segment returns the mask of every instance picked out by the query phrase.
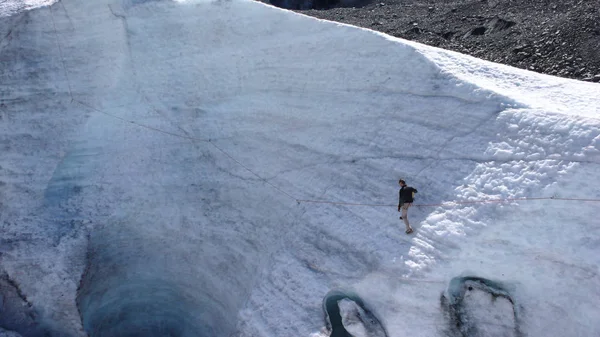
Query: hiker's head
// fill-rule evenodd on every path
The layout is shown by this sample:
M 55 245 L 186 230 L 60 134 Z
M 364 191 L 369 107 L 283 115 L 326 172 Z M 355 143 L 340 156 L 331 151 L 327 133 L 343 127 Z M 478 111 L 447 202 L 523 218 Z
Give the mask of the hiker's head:
M 400 179 L 399 182 L 400 186 L 406 186 L 406 184 L 404 180 L 402 179 Z

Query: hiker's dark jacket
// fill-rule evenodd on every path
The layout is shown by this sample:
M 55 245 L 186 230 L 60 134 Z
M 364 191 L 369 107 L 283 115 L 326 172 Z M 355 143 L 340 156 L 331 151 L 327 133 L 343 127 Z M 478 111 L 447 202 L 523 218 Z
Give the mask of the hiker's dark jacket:
M 399 208 L 402 204 L 407 203 L 412 203 L 413 201 L 413 192 L 417 194 L 417 189 L 414 188 L 409 186 L 405 186 L 400 189 L 399 194 Z

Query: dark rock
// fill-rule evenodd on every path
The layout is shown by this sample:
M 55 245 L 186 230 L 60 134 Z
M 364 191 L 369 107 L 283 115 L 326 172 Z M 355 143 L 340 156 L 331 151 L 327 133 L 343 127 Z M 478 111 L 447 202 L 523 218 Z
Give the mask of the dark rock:
M 528 45 L 520 45 L 522 46 L 518 46 L 512 49 L 514 50 L 511 50 L 515 53 L 518 53 L 526 50 L 530 48 L 530 46 Z
M 489 30 L 489 33 L 493 33 L 505 30 L 510 28 L 516 25 L 516 22 L 511 21 L 502 19 L 500 18 L 495 18 L 488 22 L 487 26 Z
M 441 33 L 442 38 L 447 39 L 445 40 L 449 40 L 454 36 L 455 32 L 446 32 L 442 34 Z
M 484 35 L 486 31 L 486 28 L 482 26 L 472 29 L 463 36 L 465 39 L 471 36 L 477 36 Z
M 477 27 L 471 31 L 471 35 L 484 35 L 487 29 L 484 27 Z

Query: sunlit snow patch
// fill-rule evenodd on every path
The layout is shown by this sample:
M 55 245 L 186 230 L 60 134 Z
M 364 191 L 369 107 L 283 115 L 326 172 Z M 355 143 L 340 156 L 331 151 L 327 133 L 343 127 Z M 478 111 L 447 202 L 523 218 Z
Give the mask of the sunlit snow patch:
M 13 15 L 26 10 L 30 10 L 36 8 L 50 5 L 56 2 L 56 0 L 10 0 L 6 1 L 0 1 L 0 17 Z

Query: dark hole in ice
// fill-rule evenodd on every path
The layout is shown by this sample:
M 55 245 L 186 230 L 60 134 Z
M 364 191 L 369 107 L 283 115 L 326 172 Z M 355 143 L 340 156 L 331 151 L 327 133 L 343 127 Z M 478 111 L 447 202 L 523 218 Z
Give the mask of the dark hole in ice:
M 519 308 L 511 293 L 503 283 L 480 277 L 472 276 L 456 277 L 451 280 L 447 290 L 441 295 L 441 304 L 449 323 L 447 335 L 466 337 L 479 336 L 489 336 L 489 329 L 501 328 L 498 335 L 520 337 L 524 336 L 520 328 Z M 504 299 L 503 304 L 496 302 L 497 299 Z M 485 300 L 486 296 L 482 294 L 487 294 L 488 300 Z M 504 313 L 498 317 L 497 313 Z M 470 296 L 465 296 L 468 291 Z
M 387 332 L 380 321 L 371 310 L 358 295 L 352 292 L 336 290 L 332 290 L 326 294 L 323 300 L 323 310 L 325 314 L 325 319 L 327 327 L 331 332 L 330 337 L 354 337 L 346 329 L 343 323 L 339 302 L 343 300 L 348 300 L 354 302 L 361 310 L 358 318 L 361 320 L 369 337 L 388 337 Z

